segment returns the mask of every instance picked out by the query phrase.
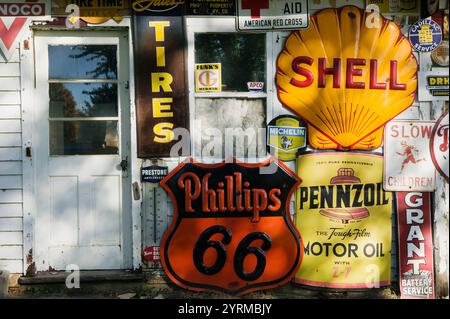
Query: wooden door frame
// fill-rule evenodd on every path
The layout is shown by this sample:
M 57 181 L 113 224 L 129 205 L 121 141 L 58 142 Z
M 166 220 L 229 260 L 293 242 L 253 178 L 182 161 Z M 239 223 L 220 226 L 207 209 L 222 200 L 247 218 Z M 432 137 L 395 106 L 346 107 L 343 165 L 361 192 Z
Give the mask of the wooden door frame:
M 104 27 L 86 28 L 87 30 L 71 30 L 41 26 L 35 27 L 28 31 L 20 45 L 21 59 L 21 85 L 22 123 L 23 191 L 23 273 L 27 274 L 27 270 L 48 270 L 48 259 L 46 255 L 38 251 L 39 247 L 48 246 L 48 242 L 42 246 L 36 231 L 39 223 L 37 219 L 36 190 L 37 185 L 36 178 L 36 161 L 33 156 L 28 157 L 27 148 L 33 149 L 38 138 L 32 134 L 35 129 L 34 111 L 37 104 L 34 99 L 36 92 L 36 65 L 41 57 L 35 55 L 35 36 L 45 35 L 54 37 L 63 36 L 84 37 L 89 36 L 125 38 L 118 40 L 118 45 L 124 46 L 120 53 L 129 56 L 128 62 L 129 88 L 127 94 L 129 98 L 129 109 L 127 109 L 126 124 L 122 117 L 122 130 L 127 132 L 128 140 L 120 142 L 128 144 L 129 161 L 129 184 L 122 186 L 124 192 L 128 192 L 130 200 L 123 208 L 123 217 L 127 218 L 127 228 L 123 230 L 128 239 L 127 246 L 132 250 L 123 255 L 123 264 L 128 268 L 138 269 L 141 264 L 141 203 L 140 198 L 132 198 L 132 183 L 139 180 L 139 174 L 138 161 L 136 157 L 136 145 L 134 89 L 134 70 L 131 31 L 129 19 L 126 19 L 121 27 Z

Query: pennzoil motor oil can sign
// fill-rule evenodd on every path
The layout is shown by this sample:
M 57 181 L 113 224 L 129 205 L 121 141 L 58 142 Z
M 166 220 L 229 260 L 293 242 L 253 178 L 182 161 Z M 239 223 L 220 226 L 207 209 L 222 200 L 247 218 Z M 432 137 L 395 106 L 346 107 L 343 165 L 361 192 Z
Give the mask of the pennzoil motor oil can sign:
M 296 159 L 298 151 L 306 148 L 307 129 L 303 121 L 293 116 L 287 115 L 281 115 L 270 121 L 267 127 L 267 144 L 268 148 L 273 150 L 274 154 L 279 160 L 286 161 L 292 161 Z
M 327 152 L 301 155 L 297 162 L 297 172 L 303 182 L 297 191 L 295 223 L 304 244 L 304 258 L 295 278 L 296 283 L 320 287 L 335 288 L 371 288 L 390 284 L 392 194 L 382 189 L 382 156 L 372 154 Z
M 172 223 L 162 238 L 161 261 L 165 272 L 171 281 L 184 288 L 197 291 L 209 290 L 218 291 L 240 295 L 257 290 L 266 289 L 284 284 L 292 279 L 299 266 L 303 249 L 300 238 L 290 218 L 289 209 L 290 198 L 295 189 L 300 184 L 300 179 L 282 163 L 272 158 L 267 161 L 255 164 L 240 163 L 233 160 L 211 165 L 193 162 L 183 162 L 160 183 L 169 194 L 174 204 L 174 217 Z

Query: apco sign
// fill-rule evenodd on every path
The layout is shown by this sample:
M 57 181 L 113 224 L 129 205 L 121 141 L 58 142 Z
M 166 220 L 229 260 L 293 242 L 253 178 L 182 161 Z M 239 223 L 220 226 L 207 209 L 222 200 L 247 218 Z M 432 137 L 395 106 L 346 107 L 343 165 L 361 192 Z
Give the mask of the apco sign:
M 392 195 L 382 189 L 382 157 L 377 155 L 354 153 L 344 153 L 330 152 L 301 155 L 297 162 L 297 171 L 302 181 L 302 185 L 297 191 L 295 224 L 302 237 L 304 248 L 304 258 L 295 278 L 295 282 L 306 285 L 331 288 L 372 288 L 390 284 L 390 270 Z
M 178 128 L 187 128 L 187 113 L 185 80 L 184 73 L 179 71 L 184 69 L 185 63 L 183 45 L 184 41 L 181 17 L 158 17 L 134 16 L 135 69 L 140 71 L 135 73 L 136 91 L 138 158 L 142 158 L 170 156 L 170 150 L 176 142 L 174 130 Z
M 440 68 L 439 70 L 427 71 L 419 72 L 419 80 L 421 84 L 419 87 L 418 101 L 440 101 L 449 100 L 449 73 L 448 69 L 444 68 Z
M 392 121 L 387 124 L 385 129 L 384 150 L 384 189 L 390 191 L 414 191 L 431 192 L 435 190 L 435 179 L 436 173 L 430 154 L 430 142 L 431 135 L 435 121 Z
M 205 64 L 195 64 L 195 80 L 196 92 L 220 92 L 222 87 L 221 72 L 221 63 L 211 63 Z
M 254 0 L 237 0 L 237 29 L 241 31 L 260 30 L 277 30 L 284 29 L 289 30 L 309 27 L 308 0 L 296 0 L 292 1 L 280 0 L 262 0 L 258 1 Z
M 307 129 L 301 120 L 293 116 L 287 115 L 282 115 L 270 121 L 267 127 L 267 146 L 273 150 L 275 156 L 282 161 L 292 161 L 296 159 L 298 151 L 306 148 Z
M 191 162 L 183 162 L 160 183 L 169 194 L 174 204 L 174 216 L 173 221 L 163 238 L 161 260 L 166 274 L 173 282 L 182 287 L 196 291 L 215 290 L 239 295 L 284 284 L 291 280 L 299 266 L 303 249 L 300 238 L 291 221 L 289 211 L 289 203 L 291 195 L 301 180 L 283 164 L 273 159 L 259 164 L 251 164 L 228 162 L 212 165 Z
M 449 112 L 447 111 L 439 118 L 434 127 L 431 135 L 430 146 L 431 155 L 434 165 L 441 175 L 445 178 L 448 183 L 449 179 Z
M 411 45 L 395 23 L 382 17 L 379 25 L 367 23 L 371 21 L 373 13 L 368 13 L 353 6 L 347 6 L 337 9 L 327 9 L 320 11 L 310 19 L 310 28 L 293 32 L 286 41 L 284 49 L 278 57 L 276 78 L 279 100 L 285 106 L 308 123 L 309 144 L 314 148 L 323 149 L 352 149 L 371 150 L 381 146 L 384 124 L 405 110 L 413 103 L 417 87 L 417 62 L 413 54 Z M 391 39 L 397 39 L 394 46 Z M 359 36 L 348 37 L 355 34 Z
M 396 192 L 397 202 L 398 234 L 399 256 L 399 278 L 401 298 L 417 298 L 434 299 L 434 282 L 433 253 L 431 219 L 430 193 L 408 192 Z

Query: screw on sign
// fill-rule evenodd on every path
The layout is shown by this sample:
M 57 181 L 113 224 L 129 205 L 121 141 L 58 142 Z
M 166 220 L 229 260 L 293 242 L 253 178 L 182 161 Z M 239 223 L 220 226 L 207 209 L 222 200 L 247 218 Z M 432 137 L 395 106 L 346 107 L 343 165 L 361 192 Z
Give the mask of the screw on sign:
M 445 178 L 448 183 L 449 179 L 449 114 L 447 110 L 438 120 L 435 125 L 433 129 L 432 134 L 430 141 L 430 145 L 431 155 L 434 165 L 441 175 Z
M 300 237 L 292 223 L 289 212 L 289 201 L 293 192 L 300 183 L 300 179 L 283 164 L 272 158 L 264 162 L 256 164 L 239 163 L 234 160 L 213 165 L 197 163 L 192 160 L 182 163 L 160 183 L 169 194 L 174 204 L 174 219 L 162 239 L 161 262 L 168 277 L 181 287 L 196 291 L 219 291 L 239 295 L 257 290 L 266 289 L 284 284 L 291 280 L 299 267 L 303 252 Z M 260 175 L 260 168 L 275 164 L 275 172 L 270 175 Z

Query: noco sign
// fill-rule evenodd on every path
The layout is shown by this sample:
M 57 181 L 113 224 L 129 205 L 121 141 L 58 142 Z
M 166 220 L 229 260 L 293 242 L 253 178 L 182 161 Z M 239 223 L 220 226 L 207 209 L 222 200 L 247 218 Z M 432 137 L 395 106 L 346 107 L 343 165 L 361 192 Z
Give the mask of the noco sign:
M 309 27 L 308 0 L 287 1 L 277 0 L 237 0 L 237 29 L 241 31 L 260 30 L 291 30 Z
M 291 220 L 289 212 L 289 203 L 292 193 L 300 183 L 300 179 L 283 164 L 273 159 L 257 164 L 238 163 L 234 160 L 213 165 L 191 162 L 183 162 L 160 183 L 169 194 L 174 204 L 174 217 L 172 223 L 162 239 L 161 262 L 166 273 L 171 280 L 181 287 L 197 291 L 208 290 L 225 292 L 240 295 L 257 290 L 266 289 L 284 284 L 292 279 L 300 264 L 303 249 L 300 238 Z M 260 175 L 266 169 L 270 170 L 271 175 Z
M 4 17 L 7 16 L 11 17 L 28 16 L 45 16 L 45 3 L 40 3 L 24 2 L 22 3 L 0 3 L 0 17 Z

